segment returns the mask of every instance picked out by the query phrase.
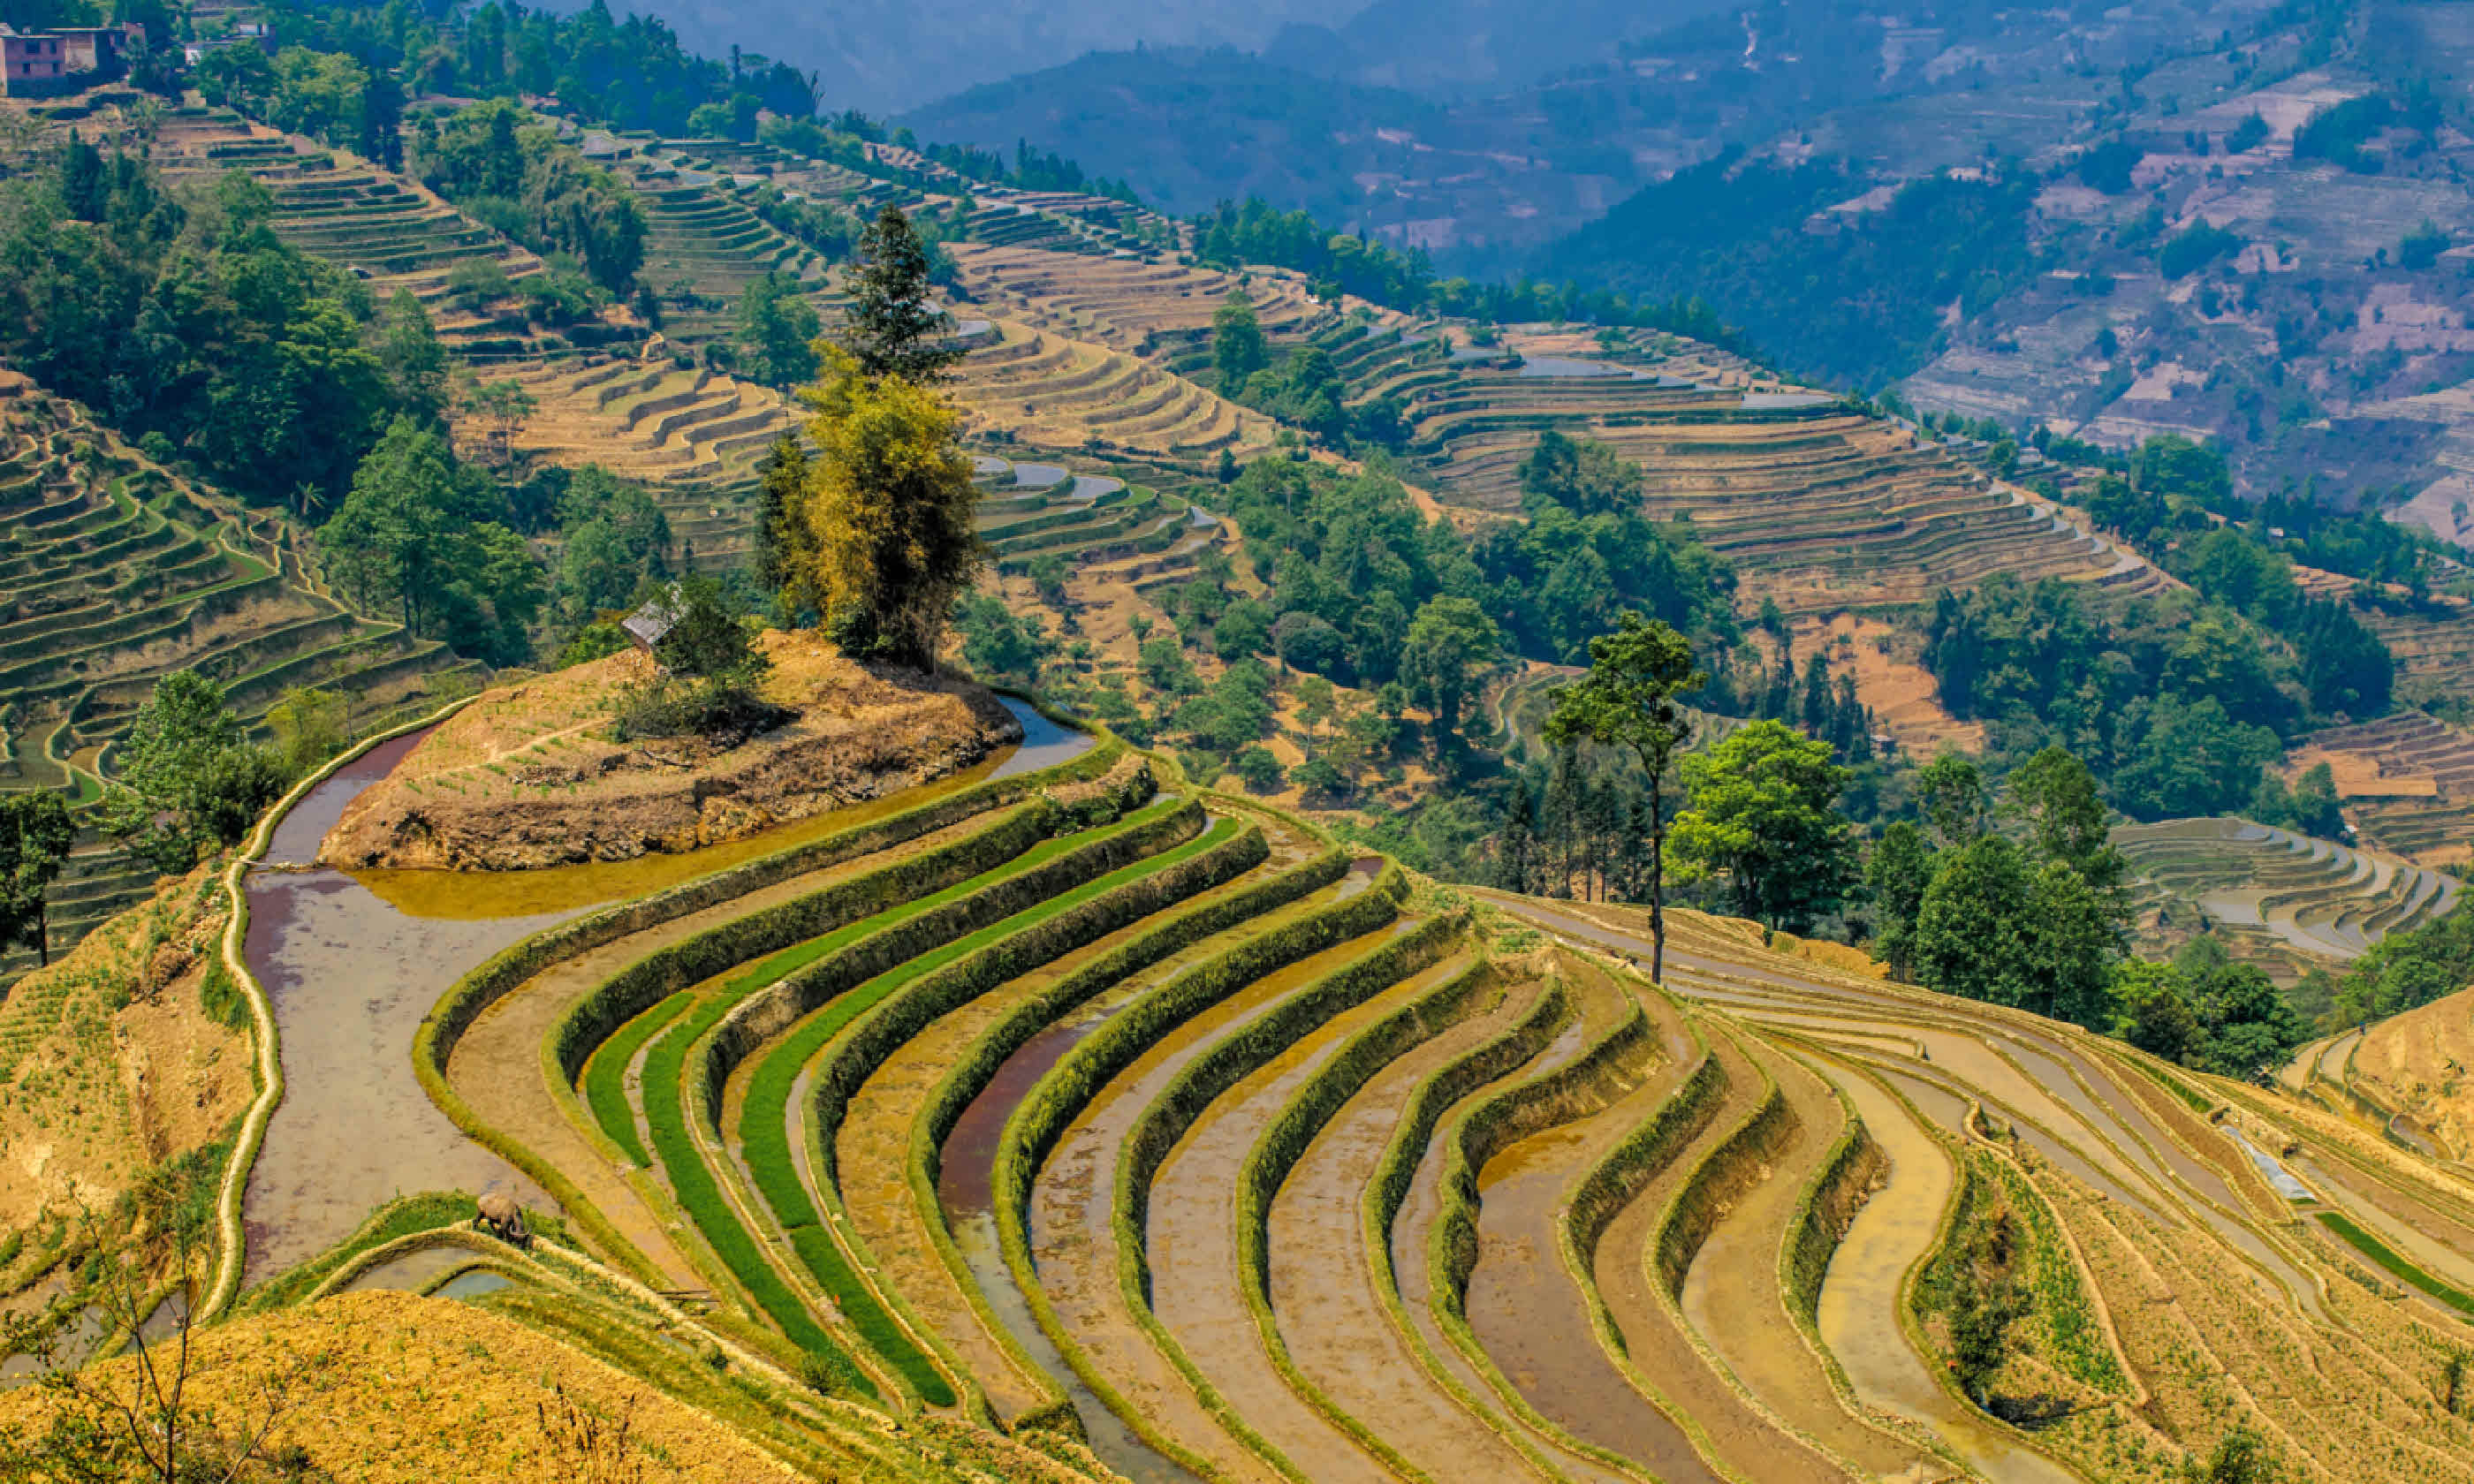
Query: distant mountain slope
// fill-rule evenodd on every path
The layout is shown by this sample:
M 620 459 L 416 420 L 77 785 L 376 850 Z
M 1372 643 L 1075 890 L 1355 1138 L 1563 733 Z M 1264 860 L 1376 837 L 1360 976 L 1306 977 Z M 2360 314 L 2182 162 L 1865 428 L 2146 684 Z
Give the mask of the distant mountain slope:
M 1098 52 L 1046 71 L 975 87 L 906 114 L 901 120 L 923 138 L 1007 151 L 1026 137 L 1104 175 L 1125 179 L 1149 202 L 1178 213 L 1204 210 L 1221 200 L 1258 194 L 1338 220 L 1355 213 L 1369 173 L 1401 169 L 1414 145 L 1383 137 L 1431 132 L 1443 123 L 1441 109 L 1404 92 L 1355 86 L 1276 64 L 1229 48 Z
M 980 84 L 1061 64 L 1086 53 L 1147 46 L 1260 46 L 1293 20 L 1330 24 L 1347 19 L 1359 0 L 1312 5 L 1305 0 L 1268 0 L 1243 5 L 1226 0 L 866 0 L 822 8 L 778 0 L 648 0 L 613 6 L 620 12 L 656 16 L 671 25 L 689 49 L 718 57 L 744 46 L 820 75 L 820 97 L 830 108 L 857 108 L 873 113 L 897 111 Z M 570 0 L 554 9 L 581 9 Z

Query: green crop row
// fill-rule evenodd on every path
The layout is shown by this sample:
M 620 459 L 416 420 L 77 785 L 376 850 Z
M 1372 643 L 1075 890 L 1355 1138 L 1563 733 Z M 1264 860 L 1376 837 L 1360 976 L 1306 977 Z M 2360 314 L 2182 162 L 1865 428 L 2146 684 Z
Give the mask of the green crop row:
M 640 1168 L 650 1163 L 625 1087 L 625 1071 L 639 1050 L 693 998 L 681 992 L 656 1002 L 653 1006 L 625 1023 L 594 1052 L 586 1065 L 582 1083 L 587 1104 L 600 1127 Z
M 874 1385 L 813 1319 L 807 1306 L 775 1271 L 735 1212 L 698 1148 L 689 1126 L 680 1083 L 689 1050 L 707 1017 L 702 1010 L 675 1025 L 647 1051 L 643 1071 L 645 1122 L 675 1196 L 724 1267 L 800 1351 L 822 1358 L 828 1366 L 854 1377 L 853 1388 L 874 1400 L 879 1395 Z
M 2438 1279 L 2392 1249 L 2341 1212 L 2324 1210 L 2315 1213 L 2323 1226 L 2396 1278 L 2460 1313 L 2474 1316 L 2474 1297 Z
M 930 1214 L 929 1234 L 983 1327 L 1003 1346 L 1023 1373 L 1055 1396 L 1052 1406 L 1072 1409 L 1063 1395 L 1014 1340 L 1009 1329 L 989 1307 L 944 1222 L 937 1193 L 944 1143 L 969 1106 L 982 1093 L 1003 1065 L 1041 1031 L 1117 983 L 1214 936 L 1286 906 L 1344 874 L 1349 856 L 1339 850 L 1330 850 L 1267 878 L 1202 898 L 1146 932 L 1031 993 L 980 1035 L 935 1084 L 913 1123 L 907 1175 L 917 1209 Z M 1250 830 L 1238 843 L 1262 842 L 1260 830 Z
M 668 1030 L 646 1054 L 643 1080 L 646 1124 L 677 1197 L 718 1258 L 798 1347 L 835 1365 L 851 1366 L 849 1359 L 815 1324 L 803 1303 L 769 1263 L 730 1205 L 690 1131 L 690 1089 L 684 1080 L 691 1049 L 706 1041 L 748 994 L 770 981 L 764 963 L 742 972 Z M 808 954 L 793 982 L 818 983 L 846 960 L 862 957 L 870 964 L 888 954 L 895 963 L 937 941 L 905 929 L 934 922 L 931 933 L 958 931 L 953 909 L 1039 875 L 1039 867 L 1078 843 L 1070 837 L 1035 843 L 989 872 L 835 930 Z M 726 1065 L 716 1070 L 716 1047 L 707 1045 L 695 1090 L 698 1112 L 712 1109 Z M 1019 822 L 1032 841 L 1056 809 L 1043 800 L 1025 806 L 994 829 L 1005 830 Z M 902 873 L 907 862 L 872 874 L 862 881 Z
M 640 958 L 599 984 L 567 1012 L 552 1034 L 552 1050 L 562 1073 L 571 1081 L 597 1046 L 620 1026 L 672 993 L 745 965 L 720 992 L 731 1002 L 878 926 L 884 916 L 1000 868 L 1035 848 L 1052 833 L 1055 812 L 1041 800 L 1016 806 L 958 839 L 827 884 L 788 902 L 724 921 Z
M 799 1073 L 859 1017 L 925 976 L 980 979 L 986 988 L 1045 958 L 1026 949 L 1016 935 L 1035 935 L 1039 925 L 1157 864 L 1156 859 L 1141 861 L 1063 894 L 1043 898 L 1022 911 L 895 967 L 838 996 L 781 1041 L 758 1062 L 748 1084 L 739 1130 L 753 1182 L 807 1265 L 869 1346 L 901 1371 L 932 1405 L 950 1406 L 956 1399 L 946 1379 L 847 1261 L 828 1232 L 799 1175 L 788 1135 L 789 1102 Z M 1137 820 L 1118 831 L 1138 847 L 1159 843 L 1164 835 L 1145 831 Z M 1172 807 L 1160 816 L 1180 825 L 1199 822 L 1200 810 Z M 843 1106 L 855 1084 L 831 1092 L 834 1107 Z M 828 1158 L 817 1178 L 830 1183 L 835 1178 Z M 966 964 L 979 969 L 979 973 L 947 974 Z M 831 1149 L 831 1128 L 822 1131 L 823 1148 Z M 819 1103 L 829 1094 L 819 1086 Z

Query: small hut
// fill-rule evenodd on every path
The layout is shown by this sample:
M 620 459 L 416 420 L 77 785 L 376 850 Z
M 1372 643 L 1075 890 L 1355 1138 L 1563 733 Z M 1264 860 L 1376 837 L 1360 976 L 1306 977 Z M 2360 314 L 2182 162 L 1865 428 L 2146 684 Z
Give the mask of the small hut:
M 674 582 L 663 592 L 648 600 L 620 625 L 631 643 L 647 657 L 657 658 L 656 647 L 685 614 L 685 601 L 680 587 Z

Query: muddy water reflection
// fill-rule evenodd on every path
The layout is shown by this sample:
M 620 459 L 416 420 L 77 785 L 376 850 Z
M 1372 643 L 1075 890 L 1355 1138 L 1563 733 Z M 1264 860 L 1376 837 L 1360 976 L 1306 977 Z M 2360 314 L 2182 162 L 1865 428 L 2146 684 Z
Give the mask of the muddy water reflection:
M 937 1201 L 958 1249 L 989 1307 L 1032 1361 L 1064 1388 L 1080 1418 L 1093 1451 L 1106 1466 L 1137 1484 L 1188 1484 L 1195 1476 L 1145 1443 L 1081 1381 L 1038 1324 L 1003 1257 L 993 1208 L 992 1171 L 1004 1126 L 1033 1086 L 1071 1050 L 1134 996 L 1125 986 L 1037 1032 L 1004 1062 L 960 1115 L 939 1153 Z
M 495 952 L 570 914 L 565 911 L 469 920 L 410 916 L 343 872 L 257 869 L 247 876 L 250 921 L 243 947 L 247 965 L 268 994 L 278 1024 L 285 1088 L 252 1172 L 244 1203 L 248 1251 L 245 1282 L 254 1283 L 315 1255 L 348 1235 L 374 1207 L 399 1194 L 436 1189 L 506 1189 L 531 1205 L 547 1205 L 547 1198 L 509 1163 L 466 1137 L 430 1101 L 414 1076 L 409 1048 L 419 1023 L 449 984 Z M 378 780 L 418 743 L 420 732 L 380 744 L 313 789 L 275 828 L 268 856 L 276 862 L 308 861 L 350 800 Z

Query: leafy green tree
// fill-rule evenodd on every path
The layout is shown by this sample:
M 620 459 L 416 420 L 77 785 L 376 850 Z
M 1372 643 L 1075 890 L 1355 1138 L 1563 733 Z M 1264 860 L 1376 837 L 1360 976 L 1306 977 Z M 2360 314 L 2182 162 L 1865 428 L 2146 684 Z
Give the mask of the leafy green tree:
M 2195 983 L 2195 1002 L 2203 1034 L 2197 1049 L 2202 1065 L 2224 1076 L 2257 1080 L 2270 1075 L 2307 1037 L 2307 1031 L 2275 985 L 2255 966 L 2229 962 L 2214 939 L 2200 939 L 2214 951 L 2203 956 L 2185 953 L 2176 963 Z
M 365 604 L 393 603 L 414 634 L 438 634 L 461 651 L 499 663 L 513 662 L 530 652 L 529 627 L 538 616 L 547 591 L 542 569 L 521 538 L 502 522 L 505 498 L 484 476 L 458 464 L 442 435 L 400 418 L 355 473 L 350 494 L 319 536 L 319 549 L 340 582 Z
M 2286 827 L 2325 839 L 2341 838 L 2345 826 L 2330 765 L 2322 761 L 2306 770 L 2290 791 L 2274 774 L 2264 774 L 2247 813 L 2260 823 Z
M 1047 649 L 1040 630 L 996 598 L 973 593 L 964 597 L 957 610 L 957 627 L 962 638 L 962 658 L 975 674 L 991 679 L 1030 680 L 1035 677 Z
M 1646 774 L 1648 862 L 1645 876 L 1649 891 L 1653 952 L 1652 978 L 1662 981 L 1664 932 L 1662 899 L 1667 822 L 1664 810 L 1664 777 L 1676 750 L 1692 735 L 1692 718 L 1680 700 L 1707 686 L 1709 676 L 1695 665 L 1690 643 L 1670 625 L 1627 611 L 1619 616 L 1616 630 L 1589 641 L 1590 667 L 1587 677 L 1557 691 L 1545 731 L 1549 742 L 1560 748 L 1584 740 L 1631 751 Z
M 1578 516 L 1637 514 L 1643 488 L 1641 469 L 1606 443 L 1592 440 L 1574 441 L 1551 426 L 1540 434 L 1538 443 L 1519 467 L 1517 474 L 1524 511 L 1534 515 L 1546 506 L 1559 507 Z
M 1914 953 L 1918 981 L 1946 993 L 2095 1026 L 2109 1023 L 2111 969 L 2116 940 L 2110 905 L 2074 869 L 2058 861 L 2037 868 L 2019 848 L 1999 834 L 1986 834 L 1950 852 L 1923 897 L 1916 919 Z
M 2108 893 L 2121 883 L 2126 865 L 2109 843 L 2107 813 L 2098 795 L 2096 779 L 2085 764 L 2059 744 L 2050 744 L 2012 773 L 2008 780 L 2011 811 L 2026 827 L 2031 848 L 2046 860 L 2062 862 L 2075 870 L 2096 890 Z
M 578 623 L 626 606 L 667 576 L 672 535 L 665 513 L 643 488 L 617 479 L 598 466 L 588 466 L 576 473 L 559 499 L 558 514 L 562 537 L 556 579 L 559 610 L 568 623 Z
M 1460 748 L 1460 715 L 1463 703 L 1479 677 L 1495 663 L 1500 651 L 1500 633 L 1473 600 L 1446 595 L 1433 598 L 1420 608 L 1410 626 L 1401 660 L 1401 674 L 1433 707 L 1439 754 L 1455 755 Z
M 1277 791 L 1283 783 L 1283 771 L 1275 755 L 1266 747 L 1254 743 L 1240 750 L 1233 760 L 1233 769 L 1250 791 L 1257 794 L 1266 794 Z
M 861 236 L 859 246 L 859 267 L 844 279 L 852 299 L 838 342 L 866 378 L 893 376 L 924 386 L 943 380 L 965 352 L 948 340 L 954 322 L 930 299 L 930 252 L 907 214 L 888 203 Z
M 2113 773 L 2114 799 L 2124 812 L 2143 820 L 2207 815 L 2238 810 L 2257 794 L 2264 765 L 2281 751 L 2271 730 L 2236 723 L 2213 696 L 2190 703 L 2171 695 L 2134 703 L 2120 726 L 2127 744 Z
M 796 436 L 786 433 L 774 441 L 759 467 L 760 505 L 755 533 L 755 579 L 767 591 L 779 591 L 791 580 L 794 539 L 793 514 L 809 477 L 807 450 Z
M 844 653 L 925 669 L 933 666 L 957 598 L 972 585 L 985 558 L 975 525 L 977 493 L 970 462 L 958 449 L 958 417 L 932 389 L 892 371 L 874 375 L 837 347 L 824 383 L 802 394 L 815 413 L 808 429 L 815 448 L 792 521 L 791 598 L 824 613 L 829 632 Z M 899 346 L 879 348 L 886 368 L 912 363 Z
M 2186 978 L 2171 966 L 2133 959 L 2116 965 L 2113 989 L 2117 1017 L 2111 1034 L 2130 1044 L 2171 1062 L 2182 1063 L 2199 1043 L 2202 1033 Z
M 346 696 L 318 687 L 289 687 L 266 715 L 267 726 L 274 734 L 276 750 L 289 772 L 296 776 L 306 774 L 342 750 L 349 740 L 347 726 L 350 705 Z
M 1231 288 L 1213 317 L 1212 347 L 1216 385 L 1224 395 L 1234 396 L 1254 373 L 1272 364 L 1268 345 L 1252 305 L 1242 290 Z
M 1902 820 L 1890 823 L 1867 858 L 1865 883 L 1874 910 L 1876 950 L 1886 960 L 1893 976 L 1905 982 L 1914 976 L 1914 935 L 1918 916 L 1935 869 L 1932 847 L 1915 824 Z
M 380 334 L 378 354 L 399 409 L 421 423 L 436 423 L 444 415 L 449 401 L 449 370 L 446 351 L 423 304 L 409 290 L 400 290 L 389 299 Z
M 2273 1453 L 2265 1439 L 2245 1423 L 2233 1427 L 2220 1437 L 2210 1456 L 2205 1476 L 2206 1484 L 2272 1484 L 2278 1473 Z
M 201 848 L 238 843 L 263 809 L 280 796 L 289 779 L 281 762 L 268 750 L 249 745 L 220 685 L 191 670 L 165 675 L 135 715 L 117 755 L 119 774 L 100 807 L 101 827 L 166 874 L 187 872 Z
M 1989 826 L 1984 783 L 1979 768 L 1963 754 L 1945 751 L 1919 772 L 1915 783 L 1916 802 L 1938 840 L 1945 849 L 1962 848 L 1979 838 Z
M 36 947 L 40 965 L 49 965 L 46 896 L 73 847 L 76 831 L 62 798 L 53 791 L 0 793 L 0 950 L 16 944 Z
M 1772 719 L 1748 723 L 1706 753 L 1685 756 L 1680 766 L 1691 806 L 1673 823 L 1675 858 L 1693 875 L 1717 879 L 1731 909 L 1779 930 L 1803 931 L 1814 919 L 1835 911 L 1856 875 L 1856 850 L 1850 825 L 1835 807 L 1850 772 L 1832 761 L 1831 747 Z
M 739 300 L 736 343 L 740 356 L 739 365 L 762 384 L 783 390 L 814 377 L 819 363 L 813 345 L 821 331 L 820 320 L 792 278 L 776 271 L 749 284 Z

